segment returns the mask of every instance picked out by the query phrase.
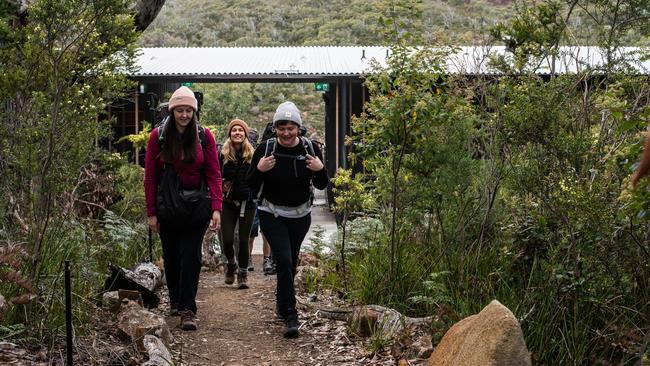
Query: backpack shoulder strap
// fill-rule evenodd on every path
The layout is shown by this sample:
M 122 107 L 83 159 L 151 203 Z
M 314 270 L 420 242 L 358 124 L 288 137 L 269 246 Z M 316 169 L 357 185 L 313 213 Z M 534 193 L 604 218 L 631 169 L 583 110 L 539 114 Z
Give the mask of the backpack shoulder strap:
M 162 150 L 165 140 L 165 135 L 166 127 L 169 121 L 170 117 L 166 116 L 156 127 L 158 134 L 158 144 L 160 149 Z
M 197 124 L 199 141 L 203 150 L 204 148 L 205 150 L 205 128 L 202 126 Z
M 265 150 L 265 154 L 264 157 L 267 157 L 271 155 L 275 152 L 276 142 L 276 138 L 274 137 L 266 140 Z
M 162 150 L 165 140 L 165 123 L 163 123 L 156 128 L 158 133 L 158 145 L 161 150 Z
M 311 140 L 302 136 L 300 138 L 303 145 L 305 149 L 306 153 L 314 157 L 316 156 L 313 146 L 313 144 Z

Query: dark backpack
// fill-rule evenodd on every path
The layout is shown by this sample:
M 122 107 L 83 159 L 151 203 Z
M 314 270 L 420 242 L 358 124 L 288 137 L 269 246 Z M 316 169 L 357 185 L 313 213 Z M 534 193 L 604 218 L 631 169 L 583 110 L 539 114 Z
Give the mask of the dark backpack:
M 261 143 L 270 139 L 276 137 L 276 132 L 274 127 L 273 126 L 273 122 L 269 122 L 265 127 L 260 142 Z M 304 126 L 300 126 L 299 128 L 301 137 L 306 135 L 307 131 L 307 130 Z
M 158 144 L 161 151 L 165 141 L 165 134 L 166 126 L 169 121 L 170 117 L 168 115 L 164 120 L 157 125 L 156 128 L 158 132 Z M 205 149 L 205 128 L 197 124 L 199 141 L 203 150 Z
M 273 137 L 266 140 L 265 145 L 265 153 L 264 158 L 274 154 L 281 157 L 286 157 L 296 159 L 300 159 L 298 156 L 288 155 L 277 153 L 275 153 L 276 143 L 277 145 L 277 138 Z M 300 141 L 305 150 L 305 152 L 313 157 L 317 156 L 316 155 L 314 150 L 312 141 L 300 135 Z
M 266 140 L 265 145 L 265 152 L 264 157 L 267 157 L 273 154 L 276 156 L 295 159 L 298 160 L 304 160 L 305 157 L 283 154 L 275 152 L 275 148 L 277 144 L 277 140 L 275 136 Z M 300 136 L 300 141 L 305 150 L 305 152 L 313 157 L 316 157 L 312 142 L 310 139 Z M 263 181 L 257 192 L 257 198 L 258 202 L 261 202 L 261 196 L 264 184 Z M 313 204 L 313 185 L 310 184 L 310 200 Z
M 207 183 L 202 168 L 201 179 L 201 187 L 197 190 L 182 190 L 180 187 L 180 179 L 170 163 L 163 164 L 163 172 L 157 189 L 156 200 L 156 214 L 162 222 L 175 227 L 187 226 L 209 220 L 212 214 L 211 201 L 208 191 Z M 158 146 L 162 150 L 165 140 L 165 129 L 169 120 L 168 116 L 156 127 L 158 132 Z M 205 128 L 197 124 L 198 130 L 199 141 L 205 154 Z

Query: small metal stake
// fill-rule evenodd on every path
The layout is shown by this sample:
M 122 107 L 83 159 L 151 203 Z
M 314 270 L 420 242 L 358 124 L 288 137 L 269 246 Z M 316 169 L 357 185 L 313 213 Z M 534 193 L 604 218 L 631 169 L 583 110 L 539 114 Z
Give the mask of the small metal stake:
M 68 366 L 73 366 L 73 354 L 72 331 L 73 333 L 72 324 L 71 283 L 70 266 L 69 260 L 65 260 L 65 269 L 64 274 L 65 280 L 65 304 L 66 308 L 65 312 L 66 320 L 66 340 L 67 362 Z
M 151 262 L 153 261 L 152 248 L 152 233 L 151 228 L 149 228 L 148 233 L 148 237 L 149 253 L 149 257 L 148 261 Z

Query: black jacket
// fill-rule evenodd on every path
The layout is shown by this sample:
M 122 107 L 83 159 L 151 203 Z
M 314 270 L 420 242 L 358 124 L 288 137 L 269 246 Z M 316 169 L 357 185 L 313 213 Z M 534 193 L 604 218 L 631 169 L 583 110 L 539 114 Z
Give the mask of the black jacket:
M 220 154 L 220 161 L 222 169 L 222 180 L 224 183 L 228 181 L 232 182 L 232 186 L 230 192 L 228 193 L 224 191 L 224 199 L 227 200 L 242 201 L 251 199 L 251 192 L 246 177 L 251 164 L 249 163 L 245 163 L 240 151 L 236 151 L 236 162 L 230 161 L 225 161 L 224 157 Z
M 276 205 L 295 207 L 305 203 L 311 198 L 311 185 L 319 189 L 326 189 L 329 179 L 325 166 L 321 171 L 313 172 L 306 168 L 304 157 L 306 153 L 304 145 L 300 144 L 290 148 L 284 147 L 276 142 L 275 152 L 279 154 L 276 157 L 276 165 L 270 171 L 263 173 L 257 169 L 258 162 L 264 156 L 267 143 L 263 142 L 256 148 L 247 177 L 249 185 L 255 189 L 259 188 L 264 181 L 261 197 Z M 313 143 L 314 152 L 323 162 L 323 156 L 318 144 Z

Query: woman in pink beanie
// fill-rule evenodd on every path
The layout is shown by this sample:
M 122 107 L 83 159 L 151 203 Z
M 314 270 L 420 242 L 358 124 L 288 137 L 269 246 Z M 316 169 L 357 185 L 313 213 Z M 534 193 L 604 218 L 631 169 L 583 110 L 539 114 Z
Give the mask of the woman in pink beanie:
M 145 160 L 145 196 L 148 224 L 152 231 L 158 232 L 162 243 L 165 272 L 170 299 L 170 314 L 181 315 L 181 329 L 186 330 L 197 330 L 195 316 L 197 309 L 195 300 L 201 266 L 202 242 L 206 229 L 215 230 L 220 229 L 222 203 L 221 172 L 217 155 L 215 139 L 210 131 L 198 125 L 197 100 L 190 89 L 184 86 L 177 89 L 172 95 L 169 101 L 170 116 L 163 126 L 152 130 L 147 145 Z M 202 210 L 197 206 L 188 213 L 180 213 L 176 210 L 164 210 L 162 195 L 175 195 L 177 200 L 181 193 L 187 195 L 194 193 L 202 197 Z M 169 181 L 179 182 L 177 189 L 164 189 Z M 209 199 L 204 193 L 206 185 Z

